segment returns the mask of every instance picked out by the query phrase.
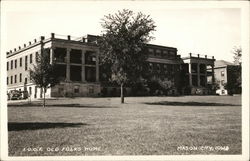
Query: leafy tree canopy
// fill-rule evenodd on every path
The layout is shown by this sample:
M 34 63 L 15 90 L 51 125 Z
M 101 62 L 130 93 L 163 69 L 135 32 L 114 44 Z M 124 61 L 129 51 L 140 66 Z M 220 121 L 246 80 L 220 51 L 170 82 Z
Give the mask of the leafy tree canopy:
M 234 55 L 234 64 L 237 65 L 241 65 L 242 61 L 242 51 L 241 47 L 237 47 L 235 46 L 232 51 L 232 52 Z
M 142 72 L 142 68 L 147 56 L 145 52 L 141 52 L 144 50 L 145 44 L 150 41 L 153 37 L 149 34 L 156 29 L 155 28 L 154 22 L 149 15 L 145 15 L 140 12 L 135 15 L 132 11 L 125 9 L 113 15 L 109 14 L 102 19 L 103 34 L 99 42 L 100 46 L 101 56 L 101 60 L 102 64 L 109 64 L 112 72 L 111 80 L 116 82 L 119 84 L 123 84 L 129 81 L 133 80 L 137 77 L 138 79 L 138 74 Z
M 38 54 L 36 58 L 36 64 L 30 70 L 30 77 L 31 81 L 35 83 L 39 88 L 49 88 L 54 86 L 60 82 L 56 73 L 56 67 L 55 65 L 50 63 L 50 56 L 47 50 L 44 50 L 41 54 L 41 55 Z

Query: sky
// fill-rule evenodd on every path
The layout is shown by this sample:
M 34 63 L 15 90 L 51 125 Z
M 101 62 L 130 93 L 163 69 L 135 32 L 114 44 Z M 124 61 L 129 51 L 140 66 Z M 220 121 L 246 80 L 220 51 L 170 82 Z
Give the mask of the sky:
M 116 13 L 118 10 L 129 9 L 137 13 L 139 11 L 151 17 L 155 21 L 156 29 L 152 35 L 156 38 L 149 43 L 177 48 L 178 54 L 182 57 L 188 56 L 188 53 L 200 54 L 203 55 L 214 56 L 216 60 L 220 60 L 233 61 L 233 55 L 231 52 L 234 46 L 241 46 L 241 12 L 240 8 L 234 7 L 223 7 L 216 5 L 207 5 L 203 3 L 173 3 L 161 1 L 98 1 L 39 1 L 35 2 L 29 1 L 4 1 L 2 6 L 3 18 L 1 21 L 3 27 L 2 31 L 3 35 L 2 39 L 4 42 L 2 45 L 4 52 L 11 50 L 31 41 L 42 36 L 47 36 L 53 33 L 63 35 L 71 35 L 76 37 L 80 37 L 89 34 L 100 35 L 102 30 L 100 23 L 104 15 Z

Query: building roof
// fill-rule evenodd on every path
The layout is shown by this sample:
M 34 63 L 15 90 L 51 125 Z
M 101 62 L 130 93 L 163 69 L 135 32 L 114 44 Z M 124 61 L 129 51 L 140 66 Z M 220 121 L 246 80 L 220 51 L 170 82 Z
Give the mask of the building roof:
M 233 63 L 223 60 L 217 60 L 216 62 L 215 60 L 214 66 L 215 68 L 228 66 L 231 65 L 235 65 Z

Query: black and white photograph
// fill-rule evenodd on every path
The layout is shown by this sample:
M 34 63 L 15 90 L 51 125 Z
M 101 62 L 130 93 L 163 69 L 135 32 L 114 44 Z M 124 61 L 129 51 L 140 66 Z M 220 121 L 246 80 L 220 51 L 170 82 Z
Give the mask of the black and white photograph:
M 249 1 L 82 1 L 11 1 L 1 1 L 1 160 L 38 160 L 49 159 L 58 160 L 62 159 L 71 160 L 229 160 L 242 161 L 249 160 Z

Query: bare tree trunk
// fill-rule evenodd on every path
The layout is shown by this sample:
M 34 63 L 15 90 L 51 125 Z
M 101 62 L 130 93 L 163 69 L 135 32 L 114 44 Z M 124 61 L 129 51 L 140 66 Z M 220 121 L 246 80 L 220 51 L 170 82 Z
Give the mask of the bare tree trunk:
M 43 106 L 45 109 L 45 91 L 46 93 L 45 87 L 43 91 L 44 96 L 43 101 Z
M 123 88 L 123 82 L 121 85 L 121 103 L 123 104 L 124 103 L 124 99 Z

